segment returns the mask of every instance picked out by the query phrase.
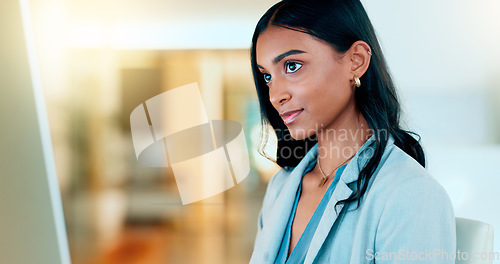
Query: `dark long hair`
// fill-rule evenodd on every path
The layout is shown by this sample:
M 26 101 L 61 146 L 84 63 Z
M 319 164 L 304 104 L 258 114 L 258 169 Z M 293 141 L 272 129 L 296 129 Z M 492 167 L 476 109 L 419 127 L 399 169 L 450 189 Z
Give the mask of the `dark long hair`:
M 370 179 L 379 164 L 389 138 L 389 134 L 393 136 L 396 145 L 413 158 L 425 168 L 425 155 L 419 142 L 421 137 L 414 132 L 403 130 L 400 126 L 400 117 L 401 109 L 393 82 L 390 75 L 373 27 L 364 8 L 359 0 L 284 0 L 271 7 L 262 17 L 257 24 L 252 40 L 251 53 L 251 65 L 260 105 L 262 126 L 265 131 L 269 124 L 275 131 L 278 141 L 277 158 L 276 163 L 285 169 L 296 166 L 307 152 L 317 143 L 317 135 L 301 140 L 294 140 L 291 136 L 283 121 L 269 100 L 269 91 L 262 74 L 257 67 L 256 56 L 256 43 L 259 36 L 269 25 L 277 26 L 306 33 L 311 35 L 327 43 L 337 52 L 344 53 L 358 40 L 364 41 L 371 47 L 372 57 L 366 73 L 360 78 L 362 85 L 355 90 L 355 101 L 356 105 L 370 127 L 374 131 L 375 139 L 370 146 L 372 152 L 368 161 L 360 171 L 355 189 L 349 198 L 339 201 L 336 205 L 345 204 L 356 201 L 359 208 L 360 200 L 367 188 Z M 418 140 L 409 134 L 418 136 Z

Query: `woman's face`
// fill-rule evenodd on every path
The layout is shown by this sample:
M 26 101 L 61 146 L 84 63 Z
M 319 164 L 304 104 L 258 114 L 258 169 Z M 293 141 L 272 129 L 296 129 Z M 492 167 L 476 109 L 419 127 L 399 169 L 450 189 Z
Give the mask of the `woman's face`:
M 305 33 L 276 26 L 269 26 L 259 37 L 256 44 L 256 58 L 258 66 L 269 88 L 269 95 L 271 103 L 281 116 L 291 135 L 294 139 L 299 140 L 313 135 L 326 129 L 338 129 L 349 118 L 349 114 L 355 108 L 353 78 L 348 59 L 337 52 L 330 46 Z

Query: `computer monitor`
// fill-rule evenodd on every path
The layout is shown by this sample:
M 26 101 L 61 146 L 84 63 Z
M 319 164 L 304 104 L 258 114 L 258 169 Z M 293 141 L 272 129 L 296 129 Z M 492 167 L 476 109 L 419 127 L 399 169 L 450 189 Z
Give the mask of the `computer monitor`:
M 39 79 L 31 29 L 27 0 L 0 0 L 0 7 L 0 263 L 31 264 L 70 264 L 70 258 L 60 193 L 56 175 L 44 98 Z

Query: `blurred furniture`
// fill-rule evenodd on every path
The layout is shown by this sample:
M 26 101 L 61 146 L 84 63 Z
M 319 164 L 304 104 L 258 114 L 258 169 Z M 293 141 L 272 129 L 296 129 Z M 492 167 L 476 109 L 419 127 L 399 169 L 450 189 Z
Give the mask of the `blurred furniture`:
M 493 255 L 494 235 L 493 227 L 489 224 L 474 220 L 465 218 L 456 217 L 457 254 L 456 263 L 459 264 L 491 264 L 493 259 L 497 256 Z

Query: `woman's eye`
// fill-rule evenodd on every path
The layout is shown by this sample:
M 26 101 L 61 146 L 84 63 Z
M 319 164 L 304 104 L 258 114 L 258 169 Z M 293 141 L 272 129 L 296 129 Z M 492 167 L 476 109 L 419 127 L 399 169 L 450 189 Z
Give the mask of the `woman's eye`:
M 263 76 L 266 83 L 269 83 L 272 79 L 271 75 L 268 73 L 264 73 Z
M 301 68 L 302 66 L 302 64 L 295 62 L 286 62 L 285 67 L 286 73 L 291 73 L 295 72 Z

